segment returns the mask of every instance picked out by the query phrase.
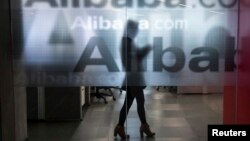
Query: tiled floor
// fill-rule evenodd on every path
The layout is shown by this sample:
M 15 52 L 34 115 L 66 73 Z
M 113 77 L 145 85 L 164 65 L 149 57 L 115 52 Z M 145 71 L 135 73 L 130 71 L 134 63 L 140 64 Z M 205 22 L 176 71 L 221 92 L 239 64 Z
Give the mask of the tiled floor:
M 148 88 L 145 90 L 147 119 L 150 125 L 152 130 L 156 132 L 155 138 L 146 138 L 141 139 L 139 135 L 139 130 L 140 124 L 136 109 L 136 101 L 135 101 L 129 113 L 127 123 L 127 131 L 130 136 L 130 141 L 206 141 L 207 127 L 208 124 L 218 124 L 222 123 L 222 94 L 198 95 L 180 95 L 168 93 L 167 91 L 162 89 L 158 92 L 152 88 Z M 29 123 L 29 141 L 117 141 L 121 139 L 113 137 L 113 130 L 118 120 L 119 111 L 123 103 L 124 97 L 125 94 L 119 95 L 117 91 L 117 101 L 113 102 L 110 98 L 109 104 L 105 105 L 102 101 L 93 103 L 87 111 L 83 121 L 52 122 L 38 123 Z

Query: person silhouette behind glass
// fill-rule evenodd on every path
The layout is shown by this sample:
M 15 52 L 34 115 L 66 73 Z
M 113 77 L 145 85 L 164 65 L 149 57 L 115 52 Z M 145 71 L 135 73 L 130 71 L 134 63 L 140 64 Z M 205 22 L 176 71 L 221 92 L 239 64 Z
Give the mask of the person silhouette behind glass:
M 125 91 L 126 89 L 126 98 L 125 98 L 123 106 L 120 112 L 119 119 L 119 121 L 117 125 L 114 130 L 114 135 L 116 138 L 117 134 L 123 139 L 127 139 L 125 138 L 130 136 L 126 134 L 124 130 L 124 124 L 126 120 L 127 116 L 127 115 L 132 104 L 134 99 L 136 99 L 137 103 L 137 111 L 141 122 L 141 126 L 139 130 L 140 132 L 141 137 L 143 137 L 143 133 L 145 133 L 148 137 L 152 137 L 156 134 L 152 132 L 151 131 L 148 124 L 146 120 L 145 110 L 144 106 L 145 100 L 143 90 L 146 87 L 144 83 L 144 78 L 142 73 L 138 73 L 139 70 L 142 70 L 143 66 L 143 60 L 147 55 L 151 49 L 150 46 L 146 46 L 143 48 L 137 48 L 134 43 L 134 39 L 136 36 L 138 32 L 138 28 L 139 24 L 136 22 L 128 19 L 127 23 L 122 40 L 121 51 L 122 64 L 126 72 L 126 76 L 122 86 Z

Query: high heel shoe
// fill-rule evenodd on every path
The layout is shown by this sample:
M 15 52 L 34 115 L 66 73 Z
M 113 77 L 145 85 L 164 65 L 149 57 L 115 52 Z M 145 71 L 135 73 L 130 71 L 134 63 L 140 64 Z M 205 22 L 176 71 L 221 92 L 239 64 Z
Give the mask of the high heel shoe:
M 143 137 L 143 133 L 144 133 L 148 136 L 146 137 L 152 137 L 156 134 L 155 133 L 151 131 L 149 126 L 146 122 L 146 124 L 142 124 L 140 128 L 140 133 L 141 137 Z
M 129 138 L 129 135 L 126 134 L 124 129 L 125 128 L 119 125 L 117 125 L 114 130 L 114 137 L 116 137 L 118 133 L 118 135 L 122 138 L 120 139 L 125 140 L 127 138 Z

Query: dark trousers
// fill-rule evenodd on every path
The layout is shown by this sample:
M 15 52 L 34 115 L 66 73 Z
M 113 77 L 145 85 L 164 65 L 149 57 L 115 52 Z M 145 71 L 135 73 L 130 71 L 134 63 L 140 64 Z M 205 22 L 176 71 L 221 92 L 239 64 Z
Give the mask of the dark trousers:
M 126 122 L 127 115 L 131 106 L 132 106 L 134 100 L 136 97 L 137 105 L 137 110 L 141 123 L 143 124 L 147 123 L 146 121 L 145 110 L 144 106 L 145 100 L 144 96 L 143 89 L 142 87 L 133 86 L 129 86 L 128 88 L 127 86 L 127 91 L 125 100 L 122 108 L 120 112 L 119 121 L 119 123 L 117 123 L 121 126 L 124 126 L 125 120 Z

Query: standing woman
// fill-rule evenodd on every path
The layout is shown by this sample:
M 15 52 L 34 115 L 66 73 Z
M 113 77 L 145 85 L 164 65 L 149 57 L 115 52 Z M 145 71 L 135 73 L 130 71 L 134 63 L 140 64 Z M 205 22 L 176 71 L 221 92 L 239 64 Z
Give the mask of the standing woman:
M 117 134 L 123 139 L 127 139 L 125 138 L 129 136 L 125 134 L 124 126 L 127 116 L 127 115 L 132 104 L 134 99 L 136 99 L 137 103 L 137 111 L 141 122 L 141 126 L 139 130 L 140 132 L 141 137 L 143 137 L 143 133 L 145 133 L 148 137 L 152 137 L 156 134 L 152 132 L 151 132 L 150 128 L 146 120 L 145 110 L 144 106 L 145 100 L 143 90 L 146 86 L 145 85 L 144 78 L 142 73 L 137 73 L 141 70 L 143 70 L 143 60 L 147 55 L 151 49 L 149 45 L 145 47 L 140 49 L 135 46 L 133 41 L 136 36 L 138 32 L 138 26 L 139 26 L 137 22 L 128 19 L 127 23 L 122 41 L 121 51 L 122 61 L 123 67 L 124 67 L 126 71 L 126 75 L 125 79 L 123 83 L 123 87 L 126 91 L 126 97 L 122 108 L 120 112 L 119 121 L 117 125 L 114 130 L 114 136 L 117 136 Z

